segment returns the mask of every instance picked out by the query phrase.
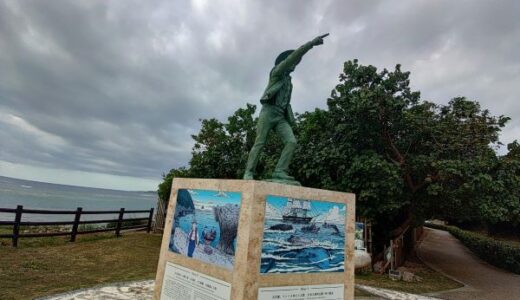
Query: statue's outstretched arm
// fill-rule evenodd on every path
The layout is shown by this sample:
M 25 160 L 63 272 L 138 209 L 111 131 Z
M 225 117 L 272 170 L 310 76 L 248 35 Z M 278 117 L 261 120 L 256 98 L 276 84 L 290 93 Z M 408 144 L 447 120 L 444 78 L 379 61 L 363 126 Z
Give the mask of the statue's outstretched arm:
M 329 35 L 328 33 L 317 37 L 301 46 L 293 52 L 273 69 L 272 74 L 273 76 L 277 76 L 282 74 L 288 71 L 293 69 L 301 60 L 301 59 L 312 47 L 323 44 L 323 38 Z

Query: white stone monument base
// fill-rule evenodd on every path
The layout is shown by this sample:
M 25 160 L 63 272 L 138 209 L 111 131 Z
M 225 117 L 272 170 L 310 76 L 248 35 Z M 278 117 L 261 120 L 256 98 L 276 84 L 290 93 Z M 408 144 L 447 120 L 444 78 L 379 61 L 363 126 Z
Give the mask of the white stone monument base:
M 154 299 L 169 300 L 329 300 L 354 299 L 354 246 L 355 224 L 355 195 L 351 194 L 254 180 L 226 180 L 177 178 L 173 180 L 155 284 Z

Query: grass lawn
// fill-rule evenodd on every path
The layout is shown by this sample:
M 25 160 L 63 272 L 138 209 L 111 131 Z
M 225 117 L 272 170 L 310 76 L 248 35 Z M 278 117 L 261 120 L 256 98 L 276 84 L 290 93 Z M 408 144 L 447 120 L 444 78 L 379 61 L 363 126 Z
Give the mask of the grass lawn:
M 142 232 L 125 232 L 121 238 L 115 238 L 113 233 L 82 235 L 78 236 L 76 243 L 69 243 L 67 237 L 39 238 L 27 238 L 19 239 L 19 248 L 12 248 L 10 239 L 0 239 L 0 299 L 29 299 L 107 283 L 155 278 L 157 264 L 162 236 L 157 234 L 149 234 Z M 460 287 L 459 284 L 426 267 L 417 260 L 412 260 L 405 266 L 423 278 L 422 282 L 409 283 L 401 281 L 392 281 L 386 276 L 371 274 L 355 276 L 357 283 L 415 293 L 424 293 Z M 360 291 L 356 291 L 356 295 L 361 296 L 368 295 Z M 7 229 L 0 229 L 2 233 Z
M 120 238 L 115 238 L 113 234 L 103 234 L 78 236 L 75 243 L 67 242 L 67 238 L 60 237 L 50 238 L 30 238 L 20 239 L 18 248 L 11 248 L 9 239 L 3 239 L 0 248 L 0 299 L 28 299 L 106 283 L 144 279 L 151 279 L 155 276 L 162 236 L 143 232 L 127 232 Z
M 424 265 L 420 260 L 415 257 L 411 257 L 405 264 L 404 267 L 423 279 L 419 282 L 408 282 L 391 280 L 387 275 L 378 275 L 374 273 L 356 275 L 356 284 L 359 284 L 395 290 L 417 294 L 422 294 L 462 287 L 461 284 L 448 278 Z M 356 290 L 356 295 L 368 295 L 361 292 Z

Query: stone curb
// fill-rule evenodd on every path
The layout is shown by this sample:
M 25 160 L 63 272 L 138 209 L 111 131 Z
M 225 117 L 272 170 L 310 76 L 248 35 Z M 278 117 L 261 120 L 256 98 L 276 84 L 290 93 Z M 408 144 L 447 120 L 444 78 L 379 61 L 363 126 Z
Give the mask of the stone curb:
M 397 300 L 437 300 L 441 298 L 437 298 L 426 296 L 402 292 L 398 292 L 398 291 L 380 288 L 370 287 L 371 286 L 360 285 L 356 284 L 355 287 L 360 290 L 367 292 L 373 295 L 378 296 L 384 299 Z

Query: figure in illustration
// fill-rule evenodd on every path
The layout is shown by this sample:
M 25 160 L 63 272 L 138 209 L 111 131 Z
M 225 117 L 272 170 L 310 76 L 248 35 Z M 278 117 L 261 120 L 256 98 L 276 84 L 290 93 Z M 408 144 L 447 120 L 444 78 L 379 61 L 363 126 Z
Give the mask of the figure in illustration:
M 202 237 L 204 241 L 205 246 L 204 247 L 204 252 L 209 255 L 210 255 L 214 252 L 213 251 L 212 247 L 210 247 L 211 243 L 216 239 L 216 235 L 217 233 L 214 227 L 210 230 L 209 230 L 206 225 L 202 233 Z
M 209 190 L 179 189 L 177 196 L 174 219 L 172 226 L 169 247 L 170 251 L 204 262 L 214 264 L 229 269 L 233 268 L 239 216 L 241 197 L 241 193 L 236 192 Z
M 195 249 L 199 242 L 198 231 L 197 229 L 197 225 L 196 221 L 193 221 L 190 233 L 188 235 L 188 251 L 187 256 L 189 257 L 193 257 L 193 253 Z
M 292 87 L 290 72 L 291 74 L 305 53 L 315 46 L 323 44 L 323 39 L 329 34 L 324 34 L 303 45 L 295 50 L 287 50 L 278 55 L 275 61 L 275 65 L 270 73 L 268 84 L 260 100 L 262 107 L 257 125 L 255 142 L 250 151 L 243 179 L 254 179 L 254 173 L 259 159 L 260 153 L 266 142 L 269 132 L 274 129 L 278 136 L 282 139 L 284 146 L 280 157 L 273 173 L 271 181 L 296 185 L 300 185 L 293 177 L 288 175 L 288 169 L 296 147 L 296 140 L 291 127 L 295 121 L 290 102 Z

